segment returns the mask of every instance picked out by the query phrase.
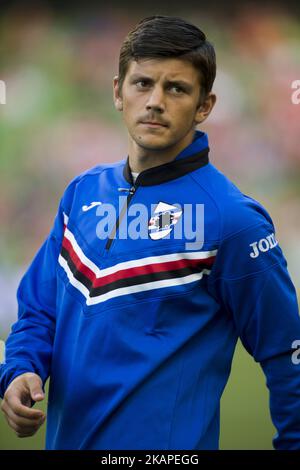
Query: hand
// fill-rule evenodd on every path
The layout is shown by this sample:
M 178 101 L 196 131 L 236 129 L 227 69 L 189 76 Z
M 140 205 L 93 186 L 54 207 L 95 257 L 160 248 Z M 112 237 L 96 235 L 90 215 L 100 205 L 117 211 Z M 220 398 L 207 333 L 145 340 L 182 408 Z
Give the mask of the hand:
M 25 373 L 18 376 L 11 382 L 6 391 L 1 406 L 1 408 L 9 425 L 16 433 L 18 437 L 26 437 L 33 436 L 44 422 L 46 417 L 44 411 L 32 408 L 34 402 L 42 401 L 45 397 L 42 388 L 42 380 L 36 373 Z

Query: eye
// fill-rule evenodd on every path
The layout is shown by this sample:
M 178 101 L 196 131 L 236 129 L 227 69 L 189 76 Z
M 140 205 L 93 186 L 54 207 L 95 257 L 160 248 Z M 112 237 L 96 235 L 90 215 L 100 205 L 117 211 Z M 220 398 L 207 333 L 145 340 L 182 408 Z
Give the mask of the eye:
M 176 94 L 179 94 L 184 92 L 184 91 L 180 86 L 174 85 L 170 87 L 171 89 L 175 91 Z
M 137 80 L 135 83 L 135 84 L 138 88 L 142 88 L 142 89 L 147 87 L 148 85 L 149 87 L 149 82 L 145 80 Z

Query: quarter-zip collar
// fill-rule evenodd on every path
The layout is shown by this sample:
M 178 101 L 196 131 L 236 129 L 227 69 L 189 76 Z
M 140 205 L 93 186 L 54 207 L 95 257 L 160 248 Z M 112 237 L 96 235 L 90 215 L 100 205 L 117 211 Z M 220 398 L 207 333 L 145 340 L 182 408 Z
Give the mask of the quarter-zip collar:
M 184 149 L 176 156 L 174 160 L 165 164 L 159 165 L 140 172 L 136 180 L 135 185 L 148 186 L 161 184 L 185 175 L 209 163 L 209 159 L 208 155 L 209 151 L 208 138 L 206 133 L 205 133 L 196 129 L 193 142 Z M 133 181 L 131 171 L 129 164 L 129 159 L 128 156 L 123 171 L 123 175 L 127 182 L 133 185 Z

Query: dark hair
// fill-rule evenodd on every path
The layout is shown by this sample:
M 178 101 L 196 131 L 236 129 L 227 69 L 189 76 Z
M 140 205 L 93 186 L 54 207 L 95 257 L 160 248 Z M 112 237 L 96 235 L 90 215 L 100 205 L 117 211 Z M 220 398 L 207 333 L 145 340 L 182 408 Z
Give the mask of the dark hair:
M 121 47 L 119 59 L 119 88 L 121 93 L 122 86 L 131 60 L 136 60 L 144 58 L 178 58 L 191 62 L 199 72 L 202 90 L 200 102 L 202 102 L 211 90 L 216 74 L 216 60 L 215 51 L 213 45 L 207 41 L 204 33 L 196 26 L 178 17 L 155 15 L 143 19 L 128 33 Z

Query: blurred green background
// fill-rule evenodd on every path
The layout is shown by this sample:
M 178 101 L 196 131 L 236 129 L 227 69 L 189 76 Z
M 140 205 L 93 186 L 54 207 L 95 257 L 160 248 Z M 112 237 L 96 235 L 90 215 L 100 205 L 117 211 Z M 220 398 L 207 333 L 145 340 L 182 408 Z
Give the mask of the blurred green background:
M 0 105 L 0 215 L 1 224 L 0 245 L 0 339 L 5 340 L 17 315 L 15 292 L 20 278 L 51 227 L 58 203 L 67 183 L 80 172 L 102 162 L 117 161 L 126 156 L 127 138 L 120 114 L 115 111 L 112 100 L 112 77 L 117 74 L 119 47 L 129 29 L 145 15 L 164 14 L 181 16 L 199 26 L 216 47 L 218 70 L 214 89 L 218 100 L 211 117 L 201 128 L 209 134 L 212 162 L 235 182 L 243 192 L 259 200 L 271 214 L 277 230 L 277 237 L 288 261 L 288 267 L 298 293 L 300 273 L 299 217 L 300 185 L 300 106 L 292 103 L 292 82 L 300 78 L 300 23 L 291 2 L 265 4 L 227 2 L 225 8 L 214 2 L 204 10 L 198 3 L 160 7 L 154 1 L 148 9 L 137 3 L 127 3 L 125 9 L 120 2 L 106 7 L 61 9 L 56 1 L 51 8 L 47 2 L 14 2 L 0 11 L 0 80 L 5 80 L 7 92 L 6 105 Z M 268 393 L 260 367 L 238 343 L 232 369 L 232 373 L 222 399 L 220 445 L 222 449 L 271 449 L 274 430 L 269 414 Z M 0 414 L 0 449 L 42 449 L 44 445 L 44 429 L 32 438 L 18 439 Z

